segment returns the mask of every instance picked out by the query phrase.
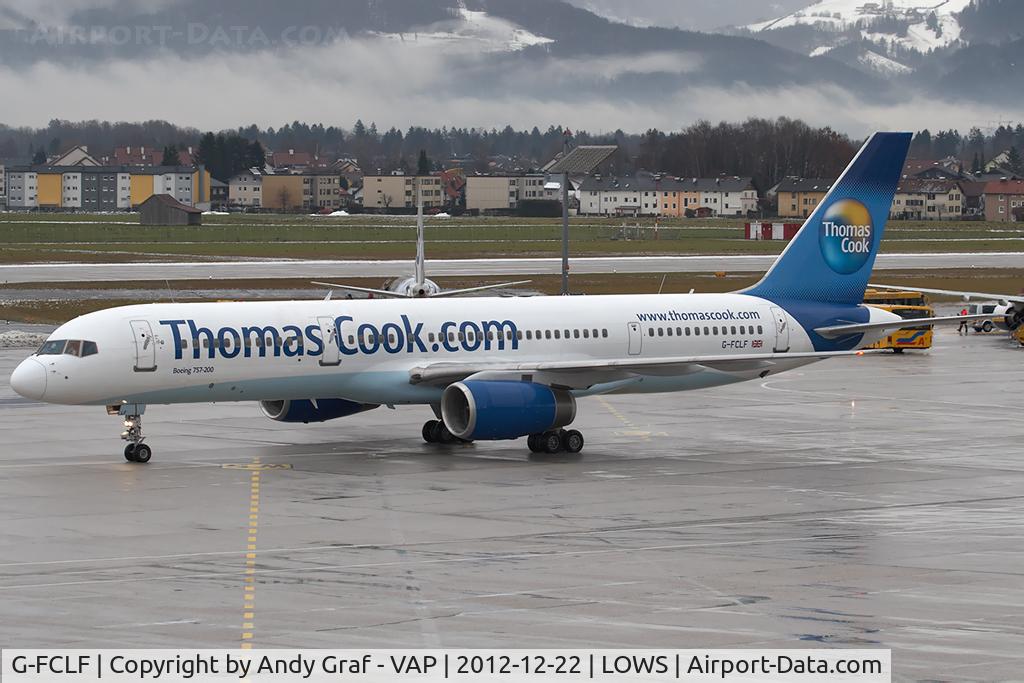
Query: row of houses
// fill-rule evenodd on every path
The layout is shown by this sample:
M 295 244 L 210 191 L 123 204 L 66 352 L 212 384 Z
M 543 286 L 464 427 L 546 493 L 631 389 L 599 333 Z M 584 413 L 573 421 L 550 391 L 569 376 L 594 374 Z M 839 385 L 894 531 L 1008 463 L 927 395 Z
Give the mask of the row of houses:
M 222 184 L 195 162 L 192 149 L 179 150 L 180 166 L 161 166 L 162 150 L 144 147 L 118 147 L 110 157 L 94 158 L 85 147 L 75 147 L 41 165 L 0 166 L 0 206 L 15 209 L 129 210 L 137 207 L 153 195 L 165 195 L 192 207 L 277 211 L 308 211 L 329 212 L 355 205 L 380 212 L 411 210 L 420 202 L 429 210 L 461 205 L 475 213 L 508 213 L 524 210 L 530 202 L 561 202 L 561 176 L 535 173 L 466 176 L 461 169 L 420 176 L 397 174 L 364 175 L 352 159 L 327 160 L 293 150 L 272 153 L 264 167 L 244 170 Z M 823 200 L 833 183 L 830 179 L 787 178 L 760 196 L 750 177 L 686 178 L 643 172 L 628 177 L 600 174 L 570 178 L 570 207 L 582 215 L 637 217 L 741 217 L 770 212 L 784 218 L 806 218 Z M 1002 170 L 970 176 L 953 160 L 926 161 L 908 160 L 891 209 L 892 218 L 918 220 L 982 218 L 992 221 L 1024 221 L 1024 182 Z
M 67 209 L 97 211 L 125 210 L 138 206 L 153 195 L 168 195 L 185 204 L 196 206 L 211 201 L 211 177 L 205 169 L 183 166 L 176 167 L 86 166 L 16 166 L 0 170 L 3 179 L 7 206 L 12 209 Z
M 976 218 L 996 222 L 1024 221 L 1024 181 L 1011 176 L 988 177 L 978 176 L 963 179 L 904 176 L 898 186 L 890 212 L 890 218 L 908 220 L 957 220 L 967 218 Z M 768 192 L 778 200 L 777 216 L 784 218 L 806 218 L 824 200 L 834 181 L 827 179 L 787 178 Z
M 623 178 L 598 174 L 570 179 L 570 203 L 580 214 L 608 216 L 660 216 L 671 217 L 694 216 L 743 216 L 758 209 L 758 195 L 750 178 L 725 177 L 708 179 L 672 177 L 642 173 L 635 176 Z M 561 177 L 542 174 L 471 176 L 465 179 L 466 210 L 483 213 L 500 213 L 514 211 L 531 201 L 561 201 Z M 364 200 L 368 197 L 373 184 L 368 181 L 364 186 Z

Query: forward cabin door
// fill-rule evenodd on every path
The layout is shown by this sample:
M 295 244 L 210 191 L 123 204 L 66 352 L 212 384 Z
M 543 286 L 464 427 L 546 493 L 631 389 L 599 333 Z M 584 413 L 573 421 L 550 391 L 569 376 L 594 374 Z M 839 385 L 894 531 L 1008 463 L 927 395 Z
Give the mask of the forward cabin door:
M 140 320 L 135 320 L 130 322 L 134 339 L 135 351 L 135 363 L 133 368 L 135 372 L 152 372 L 157 369 L 156 360 L 156 345 L 151 326 L 148 321 Z
M 628 354 L 632 356 L 641 355 L 643 339 L 642 329 L 639 323 L 628 323 Z
M 318 317 L 317 321 L 319 325 L 324 346 L 322 355 L 320 361 L 320 366 L 336 366 L 340 364 L 340 340 L 338 336 L 339 333 L 334 319 L 330 317 Z
M 790 346 L 790 334 L 789 319 L 785 311 L 778 307 L 772 306 L 771 311 L 773 315 L 776 334 L 776 338 L 774 352 L 779 353 L 789 352 Z

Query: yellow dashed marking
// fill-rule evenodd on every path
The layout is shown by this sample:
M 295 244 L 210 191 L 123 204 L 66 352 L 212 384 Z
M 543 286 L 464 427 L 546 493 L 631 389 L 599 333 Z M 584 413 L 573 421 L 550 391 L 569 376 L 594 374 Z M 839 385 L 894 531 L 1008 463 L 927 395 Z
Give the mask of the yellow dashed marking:
M 228 463 L 220 465 L 224 469 L 244 470 L 257 472 L 261 471 L 270 470 L 293 469 L 291 464 L 271 464 L 249 463 Z
M 246 541 L 245 566 L 243 580 L 244 596 L 241 630 L 241 649 L 251 649 L 254 638 L 255 622 L 255 579 L 259 522 L 261 475 L 264 470 L 287 470 L 293 467 L 288 464 L 264 464 L 259 457 L 254 457 L 250 463 L 231 463 L 222 465 L 223 469 L 246 470 L 250 472 L 249 510 Z
M 633 430 L 637 430 L 638 426 L 602 397 L 598 397 L 598 401 L 614 416 L 620 420 L 624 425 Z M 644 436 L 649 437 L 650 433 L 648 432 L 642 432 Z

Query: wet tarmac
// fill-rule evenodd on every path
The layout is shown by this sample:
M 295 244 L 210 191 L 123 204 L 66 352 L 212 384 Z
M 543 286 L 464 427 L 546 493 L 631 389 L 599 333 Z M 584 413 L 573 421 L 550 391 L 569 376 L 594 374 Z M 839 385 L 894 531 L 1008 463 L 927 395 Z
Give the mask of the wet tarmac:
M 1020 680 L 1024 675 L 1024 456 L 1019 390 L 1024 382 L 1024 355 L 1003 336 L 960 337 L 945 329 L 932 352 L 832 360 L 767 380 L 716 390 L 666 396 L 586 399 L 577 422 L 589 441 L 582 457 L 529 457 L 523 441 L 440 449 L 420 443 L 419 431 L 428 409 L 381 410 L 323 425 L 283 425 L 264 419 L 253 404 L 152 407 L 144 419 L 155 459 L 145 467 L 122 461 L 119 421 L 98 408 L 45 406 L 15 397 L 5 381 L 23 351 L 0 351 L 0 644 L 6 647 L 232 647 L 248 641 L 255 647 L 892 647 L 896 680 Z

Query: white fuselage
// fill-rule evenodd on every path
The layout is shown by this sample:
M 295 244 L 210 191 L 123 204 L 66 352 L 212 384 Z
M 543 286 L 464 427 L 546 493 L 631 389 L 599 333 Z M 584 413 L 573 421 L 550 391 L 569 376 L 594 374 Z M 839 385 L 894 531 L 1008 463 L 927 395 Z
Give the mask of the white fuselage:
M 797 320 L 767 300 L 740 294 L 693 294 L 524 298 L 473 298 L 442 300 L 355 300 L 164 304 L 122 307 L 85 315 L 60 327 L 50 338 L 95 342 L 94 355 L 36 355 L 24 362 L 42 364 L 46 379 L 36 398 L 47 402 L 69 404 L 168 403 L 333 398 L 376 404 L 438 404 L 443 387 L 409 382 L 411 370 L 440 363 L 476 364 L 564 360 L 606 360 L 813 351 L 811 340 Z M 637 377 L 634 381 L 599 384 L 577 394 L 674 391 L 715 386 L 759 377 L 759 370 L 727 372 L 702 367 L 684 374 Z M 805 358 L 775 363 L 772 374 L 808 363 Z

